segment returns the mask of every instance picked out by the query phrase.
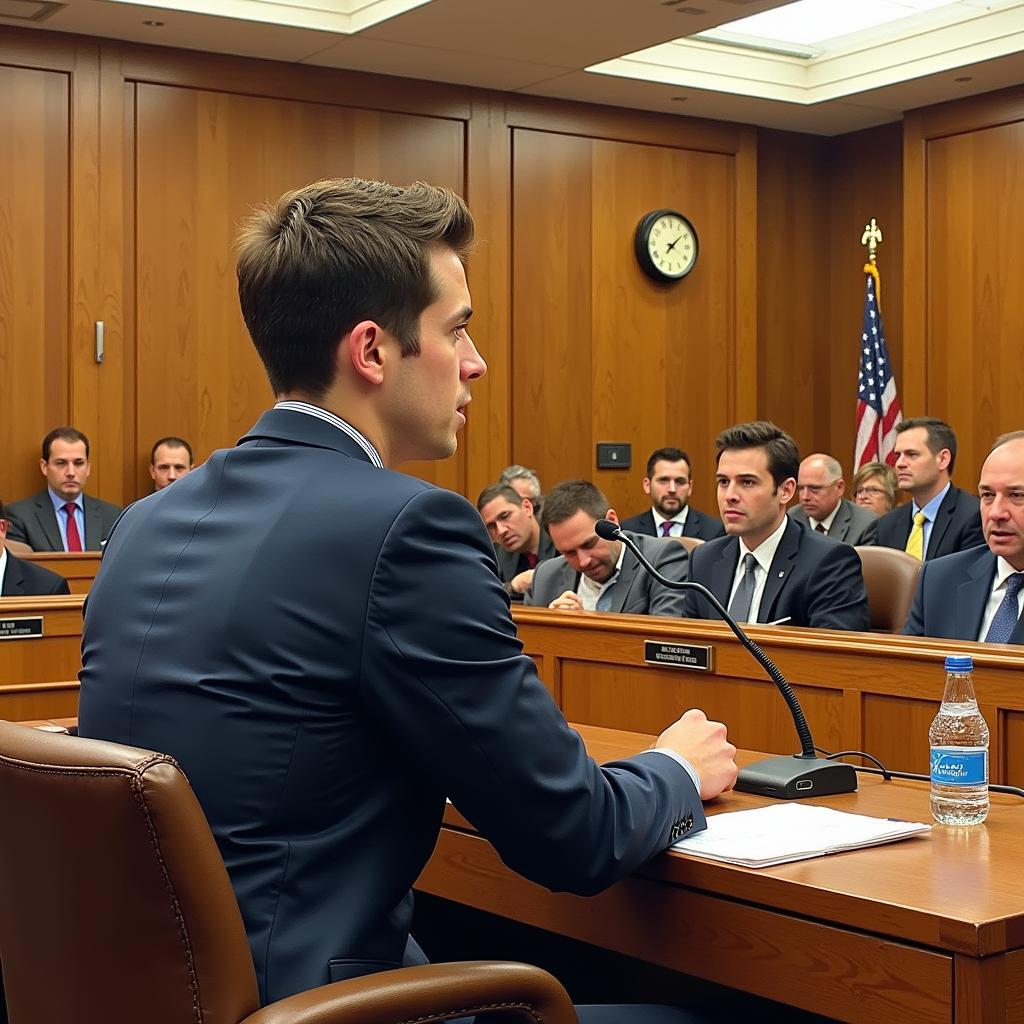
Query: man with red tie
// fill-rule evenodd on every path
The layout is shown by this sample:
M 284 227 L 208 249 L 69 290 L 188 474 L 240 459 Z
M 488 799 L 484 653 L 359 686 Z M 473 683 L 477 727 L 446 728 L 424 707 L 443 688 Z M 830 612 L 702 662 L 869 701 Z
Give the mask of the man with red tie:
M 34 496 L 11 503 L 7 508 L 10 539 L 27 543 L 35 551 L 80 552 L 86 550 L 101 550 L 102 544 L 121 511 L 121 507 L 84 494 L 84 488 L 91 471 L 89 440 L 85 435 L 72 426 L 55 428 L 43 439 L 40 469 L 47 482 L 47 487 Z
M 512 599 L 521 601 L 532 584 L 534 570 L 539 563 L 554 557 L 557 553 L 549 535 L 541 526 L 535 513 L 536 507 L 533 500 L 520 494 L 508 483 L 499 482 L 488 487 L 478 497 L 477 508 L 492 540 L 501 578 Z

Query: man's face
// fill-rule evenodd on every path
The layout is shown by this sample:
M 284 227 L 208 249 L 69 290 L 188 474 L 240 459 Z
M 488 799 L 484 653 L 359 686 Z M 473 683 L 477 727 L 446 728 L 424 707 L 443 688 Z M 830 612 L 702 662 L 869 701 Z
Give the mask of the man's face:
M 154 482 L 155 490 L 159 491 L 190 471 L 192 467 L 187 448 L 162 444 L 156 448 L 150 470 L 150 474 Z
M 828 470 L 822 459 L 805 459 L 800 466 L 797 490 L 799 501 L 806 514 L 819 522 L 827 518 L 840 502 L 844 489 L 844 481 L 841 477 L 835 478 Z
M 724 450 L 719 459 L 716 477 L 719 508 L 727 534 L 743 537 L 749 549 L 753 550 L 779 526 L 785 513 L 785 508 L 795 491 L 796 481 L 791 477 L 776 488 L 768 467 L 768 452 L 763 448 Z
M 932 454 L 927 445 L 928 433 L 925 427 L 915 427 L 897 434 L 894 453 L 896 460 L 894 465 L 900 490 L 911 492 L 925 492 L 939 489 L 941 480 L 948 466 L 950 454 L 948 449 L 942 449 L 936 454 Z
M 529 549 L 533 536 L 533 526 L 535 522 L 532 503 L 529 499 L 524 498 L 521 505 L 516 505 L 507 498 L 499 496 L 488 503 L 480 510 L 480 514 L 492 540 L 510 552 L 519 552 Z
M 671 462 L 659 459 L 654 465 L 651 476 L 643 479 L 644 492 L 650 495 L 652 504 L 665 519 L 670 519 L 687 506 L 692 487 L 690 476 L 690 468 L 685 460 Z
M 573 570 L 582 573 L 595 582 L 601 584 L 606 582 L 613 575 L 620 554 L 621 542 L 603 540 L 595 534 L 596 519 L 581 510 L 560 523 L 551 523 L 547 529 L 556 548 Z M 605 517 L 614 522 L 618 522 L 614 512 L 610 509 Z
M 443 459 L 457 450 L 457 433 L 466 423 L 465 409 L 470 401 L 470 381 L 484 376 L 487 367 L 468 334 L 468 322 L 472 312 L 464 268 L 453 250 L 437 248 L 430 253 L 429 262 L 438 292 L 438 299 L 423 311 L 419 320 L 420 354 L 398 359 L 382 400 L 381 413 L 391 440 L 391 449 L 396 463 L 413 459 Z
M 91 467 L 87 456 L 85 443 L 80 441 L 69 442 L 59 438 L 51 443 L 49 459 L 40 461 L 40 467 L 50 489 L 67 501 L 74 501 L 82 491 L 89 477 Z
M 986 542 L 994 555 L 1003 557 L 1018 571 L 1024 570 L 1024 440 L 1015 440 L 1002 445 L 989 455 L 983 466 L 979 484 L 982 526 Z

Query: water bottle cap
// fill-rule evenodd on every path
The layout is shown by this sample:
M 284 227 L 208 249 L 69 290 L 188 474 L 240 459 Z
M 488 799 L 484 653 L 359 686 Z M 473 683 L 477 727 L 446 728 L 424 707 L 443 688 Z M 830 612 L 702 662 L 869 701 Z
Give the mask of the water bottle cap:
M 945 659 L 945 669 L 947 673 L 952 672 L 969 672 L 973 671 L 973 658 L 969 655 L 948 655 Z

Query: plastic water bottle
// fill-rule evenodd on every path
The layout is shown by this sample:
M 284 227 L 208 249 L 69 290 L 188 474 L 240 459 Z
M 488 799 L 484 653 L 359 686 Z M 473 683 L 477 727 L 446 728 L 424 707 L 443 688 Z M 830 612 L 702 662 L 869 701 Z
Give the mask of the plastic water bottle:
M 988 766 L 989 728 L 979 712 L 972 679 L 973 663 L 971 656 L 947 656 L 944 663 L 947 675 L 942 705 L 929 730 L 931 753 L 931 810 L 936 822 L 948 825 L 975 825 L 985 821 L 989 811 Z

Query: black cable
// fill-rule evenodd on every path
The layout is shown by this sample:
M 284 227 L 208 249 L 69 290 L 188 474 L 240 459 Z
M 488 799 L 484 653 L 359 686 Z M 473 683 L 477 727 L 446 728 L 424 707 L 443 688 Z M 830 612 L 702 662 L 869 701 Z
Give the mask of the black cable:
M 850 750 L 831 753 L 821 748 L 815 747 L 815 751 L 823 755 L 829 760 L 834 760 L 845 757 L 852 756 L 858 756 L 872 761 L 878 768 L 886 781 L 890 781 L 892 773 L 875 757 L 867 752 L 856 750 Z M 856 770 L 858 766 L 852 766 Z

